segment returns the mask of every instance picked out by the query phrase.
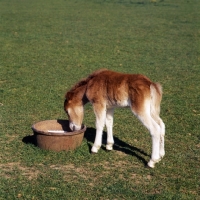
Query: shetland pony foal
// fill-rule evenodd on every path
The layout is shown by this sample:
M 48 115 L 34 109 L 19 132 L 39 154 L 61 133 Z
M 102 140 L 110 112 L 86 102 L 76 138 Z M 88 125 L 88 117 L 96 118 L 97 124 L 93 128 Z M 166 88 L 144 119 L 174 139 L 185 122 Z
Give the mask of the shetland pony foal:
M 93 147 L 91 148 L 92 153 L 97 153 L 102 144 L 102 135 L 104 126 L 106 123 L 107 131 L 107 141 L 106 150 L 112 150 L 114 142 L 112 129 L 113 125 L 113 113 L 115 107 L 130 107 L 132 111 L 150 132 L 152 139 L 152 152 L 150 161 L 148 162 L 148 166 L 152 168 L 155 166 L 155 163 L 159 162 L 164 155 L 165 154 L 164 145 L 165 125 L 159 116 L 160 110 L 160 104 L 162 96 L 162 89 L 160 83 L 154 83 L 145 76 L 136 74 L 124 74 L 104 69 L 96 71 L 76 84 L 65 96 L 64 108 L 68 116 L 71 130 L 80 130 L 82 124 L 84 111 L 83 107 L 87 102 L 91 102 L 96 116 L 96 135 Z

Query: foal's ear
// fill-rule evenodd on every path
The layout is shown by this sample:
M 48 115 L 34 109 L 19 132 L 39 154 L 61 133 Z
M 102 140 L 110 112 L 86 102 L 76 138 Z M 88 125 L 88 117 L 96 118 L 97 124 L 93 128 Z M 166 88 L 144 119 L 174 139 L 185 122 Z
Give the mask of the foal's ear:
M 64 106 L 65 106 L 70 103 L 71 103 L 71 100 L 70 100 L 66 98 L 64 102 Z
M 65 95 L 65 99 L 68 101 L 72 98 L 73 94 L 72 92 L 67 92 Z
M 67 104 L 71 103 L 71 100 L 67 99 L 65 99 L 64 104 L 64 108 Z

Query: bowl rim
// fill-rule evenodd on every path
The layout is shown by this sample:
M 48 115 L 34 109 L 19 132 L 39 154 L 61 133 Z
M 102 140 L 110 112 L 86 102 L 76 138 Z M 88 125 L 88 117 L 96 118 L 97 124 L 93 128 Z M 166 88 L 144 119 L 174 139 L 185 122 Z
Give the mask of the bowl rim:
M 31 126 L 32 131 L 33 129 L 34 134 L 54 136 L 70 136 L 80 134 L 85 132 L 87 127 L 83 124 L 82 125 L 82 129 L 75 131 L 69 131 L 71 132 L 65 131 L 62 133 L 49 132 L 36 129 L 36 127 L 35 126 L 40 123 L 48 121 L 54 122 L 57 121 L 58 123 L 58 119 L 56 120 L 45 120 L 39 121 L 35 123 Z M 70 121 L 68 120 L 61 120 L 64 121 Z

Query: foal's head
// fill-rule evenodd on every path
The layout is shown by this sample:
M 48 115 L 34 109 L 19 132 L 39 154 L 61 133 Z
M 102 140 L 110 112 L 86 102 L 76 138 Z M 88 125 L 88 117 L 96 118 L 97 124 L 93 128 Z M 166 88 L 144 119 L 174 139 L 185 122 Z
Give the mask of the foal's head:
M 76 95 L 70 92 L 69 91 L 66 95 L 66 98 L 64 104 L 64 109 L 68 116 L 69 120 L 69 125 L 71 130 L 73 131 L 80 130 L 82 128 L 83 114 L 83 106 L 82 101 L 79 100 Z

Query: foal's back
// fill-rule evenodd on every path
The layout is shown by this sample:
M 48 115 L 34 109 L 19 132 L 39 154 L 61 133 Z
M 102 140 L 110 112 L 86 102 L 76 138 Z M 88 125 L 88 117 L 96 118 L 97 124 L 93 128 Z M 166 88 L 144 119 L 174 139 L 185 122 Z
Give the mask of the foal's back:
M 86 95 L 89 101 L 93 103 L 105 103 L 107 107 L 108 106 L 118 106 L 123 107 L 130 106 L 133 102 L 137 104 L 138 101 L 142 101 L 145 98 L 150 98 L 150 85 L 153 83 L 146 76 L 138 74 L 127 74 L 106 70 L 96 71 L 92 79 L 89 80 L 87 86 Z

